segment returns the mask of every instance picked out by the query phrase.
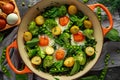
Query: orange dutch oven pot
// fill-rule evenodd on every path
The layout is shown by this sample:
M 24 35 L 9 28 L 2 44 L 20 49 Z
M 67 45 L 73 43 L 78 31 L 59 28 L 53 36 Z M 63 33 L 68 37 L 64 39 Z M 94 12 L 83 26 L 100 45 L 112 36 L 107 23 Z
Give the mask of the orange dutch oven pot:
M 96 63 L 99 58 L 100 57 L 103 44 L 104 37 L 107 33 L 108 32 L 112 29 L 113 23 L 112 17 L 109 11 L 104 5 L 100 4 L 86 5 L 82 3 L 77 0 L 43 0 L 39 2 L 30 9 L 28 11 L 23 18 L 18 30 L 17 39 L 18 40 L 16 40 L 11 44 L 7 47 L 6 56 L 6 58 L 10 67 L 15 73 L 20 74 L 30 73 L 34 73 L 39 76 L 46 79 L 53 80 L 55 79 L 53 78 L 57 78 L 61 80 L 72 80 L 82 76 L 88 72 Z M 86 65 L 84 69 L 76 74 L 75 74 L 71 76 L 61 75 L 63 76 L 54 76 L 48 73 L 45 73 L 41 71 L 39 71 L 33 67 L 30 61 L 26 51 L 24 47 L 25 47 L 24 44 L 23 35 L 26 30 L 27 32 L 27 25 L 39 14 L 41 13 L 39 12 L 42 11 L 47 7 L 50 6 L 58 6 L 64 4 L 70 4 L 68 5 L 72 4 L 77 6 L 76 7 L 86 15 L 87 15 L 92 22 L 93 23 L 94 35 L 95 38 L 97 42 L 96 49 L 96 57 Z M 20 56 L 25 64 L 26 65 L 23 70 L 20 70 L 22 71 L 16 69 L 12 63 L 10 58 L 9 53 L 11 48 L 17 48 L 19 52 Z M 107 27 L 102 27 L 97 17 L 94 12 L 94 9 L 97 7 L 101 7 L 106 13 L 108 17 L 109 23 L 110 25 L 106 28 Z M 35 9 L 38 8 L 39 8 L 40 11 L 37 10 Z

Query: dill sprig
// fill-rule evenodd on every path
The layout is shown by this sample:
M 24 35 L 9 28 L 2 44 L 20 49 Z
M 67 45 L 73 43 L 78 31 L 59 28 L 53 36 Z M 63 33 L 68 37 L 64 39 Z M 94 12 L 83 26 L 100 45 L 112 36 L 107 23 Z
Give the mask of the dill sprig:
M 99 3 L 103 4 L 108 7 L 111 13 L 112 13 L 118 10 L 119 8 L 120 0 L 100 0 Z

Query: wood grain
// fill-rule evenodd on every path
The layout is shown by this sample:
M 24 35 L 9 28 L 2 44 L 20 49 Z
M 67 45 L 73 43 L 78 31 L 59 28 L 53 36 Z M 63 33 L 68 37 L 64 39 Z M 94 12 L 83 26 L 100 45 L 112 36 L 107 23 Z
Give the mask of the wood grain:
M 18 8 L 16 3 L 15 0 L 0 0 L 0 1 L 5 2 L 9 2 L 13 4 L 14 4 L 15 8 L 13 13 L 17 14 L 18 18 L 18 19 L 17 23 L 12 25 L 6 24 L 6 27 L 0 30 L 1 31 L 3 31 L 10 28 L 15 27 L 20 24 L 21 20 Z M 1 14 L 6 14 L 4 13 L 0 13 Z

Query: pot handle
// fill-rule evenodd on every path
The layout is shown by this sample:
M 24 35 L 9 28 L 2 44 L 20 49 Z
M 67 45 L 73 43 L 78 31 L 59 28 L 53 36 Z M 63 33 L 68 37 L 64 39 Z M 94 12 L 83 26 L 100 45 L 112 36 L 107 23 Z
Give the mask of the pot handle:
M 16 40 L 13 42 L 7 47 L 6 52 L 6 59 L 8 63 L 8 64 L 13 71 L 18 74 L 20 74 L 31 73 L 31 71 L 26 65 L 23 70 L 19 71 L 20 70 L 17 70 L 11 61 L 9 54 L 10 49 L 13 48 L 17 48 L 17 41 Z
M 88 5 L 89 8 L 94 11 L 94 10 L 96 7 L 100 7 L 105 11 L 107 15 L 109 20 L 109 24 L 110 24 L 107 28 L 103 27 L 102 28 L 104 36 L 108 33 L 106 32 L 108 32 L 112 29 L 113 25 L 113 21 L 111 13 L 109 11 L 104 5 L 98 3 L 96 4 Z

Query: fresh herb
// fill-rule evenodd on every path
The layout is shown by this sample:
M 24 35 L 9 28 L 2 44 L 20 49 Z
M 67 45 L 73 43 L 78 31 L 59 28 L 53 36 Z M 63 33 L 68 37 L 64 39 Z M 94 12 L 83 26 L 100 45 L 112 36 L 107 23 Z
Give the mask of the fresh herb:
M 51 7 L 47 8 L 45 13 L 41 14 L 46 18 L 51 18 L 60 17 L 66 14 L 67 13 L 67 9 L 66 6 L 63 5 L 59 7 Z
M 54 27 L 57 26 L 57 22 L 53 19 L 47 19 L 43 25 L 43 27 L 45 27 L 49 30 L 50 30 Z
M 112 13 L 119 9 L 120 0 L 100 0 L 99 3 L 101 3 L 108 7 L 111 13 Z

